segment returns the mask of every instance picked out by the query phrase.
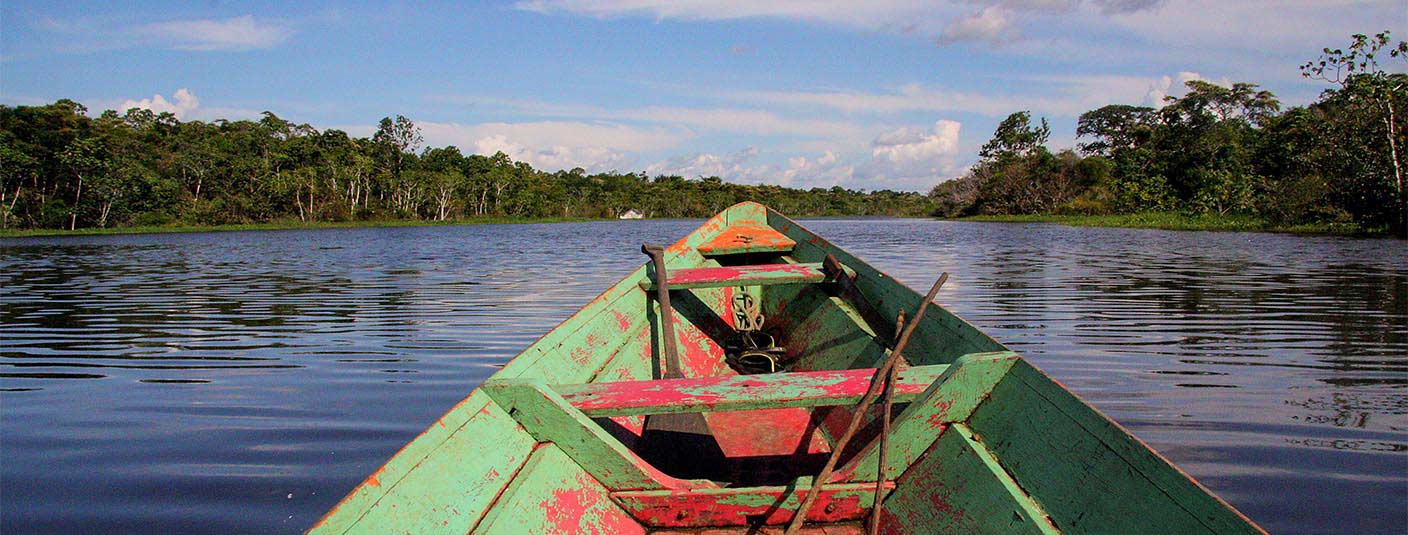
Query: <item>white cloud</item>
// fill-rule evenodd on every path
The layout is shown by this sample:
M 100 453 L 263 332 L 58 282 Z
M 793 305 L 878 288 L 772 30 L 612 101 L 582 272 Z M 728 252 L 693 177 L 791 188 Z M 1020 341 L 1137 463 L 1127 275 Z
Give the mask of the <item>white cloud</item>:
M 504 135 L 493 135 L 476 140 L 471 147 L 475 153 L 489 155 L 502 152 L 514 160 L 526 162 L 540 170 L 557 170 L 581 167 L 591 172 L 617 170 L 624 169 L 628 160 L 626 154 L 620 150 L 599 146 L 570 146 L 562 145 L 531 147 L 510 140 Z
M 768 110 L 736 108 L 699 108 L 664 106 L 651 106 L 628 108 L 608 108 L 596 106 L 551 103 L 524 99 L 508 99 L 474 96 L 460 96 L 443 99 L 451 102 L 479 107 L 494 108 L 543 117 L 586 119 L 596 121 L 622 121 L 663 125 L 695 132 L 719 132 L 763 135 L 840 136 L 863 137 L 867 127 L 852 122 L 783 116 Z
M 257 20 L 250 15 L 224 19 L 203 19 L 160 22 L 137 26 L 131 30 L 134 34 L 152 39 L 171 48 L 201 51 L 233 51 L 271 48 L 285 42 L 292 34 L 291 30 L 279 23 Z
M 820 91 L 746 91 L 723 94 L 724 98 L 761 105 L 830 109 L 852 114 L 889 115 L 917 112 L 962 112 L 1000 118 L 1018 110 L 1031 110 L 1034 114 L 1058 117 L 1074 117 L 1086 111 L 1111 103 L 1146 104 L 1157 105 L 1164 94 L 1177 93 L 1189 76 L 1201 78 L 1199 74 L 1183 72 L 1173 76 L 1076 75 L 1050 76 L 1025 76 L 1014 79 L 1010 85 L 1033 87 L 1041 92 L 1025 93 L 971 93 L 915 84 L 907 84 L 888 92 L 866 92 L 846 90 Z
M 709 153 L 698 153 L 675 156 L 663 161 L 657 162 L 646 167 L 645 172 L 651 175 L 676 175 L 688 178 L 714 176 L 746 181 L 756 176 L 757 168 L 751 168 L 746 165 L 757 157 L 760 151 L 757 147 L 749 146 L 734 153 L 722 156 Z
M 788 158 L 786 167 L 777 173 L 777 182 L 783 185 L 800 188 L 823 187 L 837 186 L 851 182 L 855 175 L 855 166 L 845 162 L 834 151 L 826 151 L 814 159 L 803 156 Z
M 961 123 L 950 120 L 939 120 L 929 129 L 904 128 L 882 134 L 872 142 L 872 158 L 857 169 L 856 177 L 859 182 L 873 189 L 911 189 L 920 190 L 929 187 L 945 178 L 953 177 L 961 173 L 959 142 Z
M 198 97 L 195 92 L 187 88 L 178 88 L 168 98 L 158 93 L 148 98 L 117 100 L 100 99 L 93 101 L 90 107 L 90 114 L 96 115 L 103 110 L 111 109 L 121 114 L 132 108 L 140 108 L 150 110 L 158 114 L 168 112 L 183 120 L 196 120 L 209 121 L 219 119 L 232 120 L 258 120 L 262 114 L 260 110 L 232 107 L 209 106 Z
M 927 162 L 953 155 L 957 148 L 961 123 L 949 120 L 939 120 L 932 129 L 927 131 L 908 128 L 903 128 L 883 134 L 874 140 L 872 154 L 874 158 L 897 163 Z
M 862 6 L 848 0 L 776 0 L 765 2 L 745 0 L 526 0 L 516 3 L 517 8 L 541 13 L 566 12 L 596 17 L 641 16 L 661 19 L 702 20 L 734 20 L 752 18 L 772 18 L 793 19 L 871 29 L 888 27 L 898 29 L 903 25 L 929 16 L 936 9 L 942 9 L 944 2 L 916 2 L 904 0 L 873 0 Z
M 1150 107 L 1163 107 L 1165 98 L 1171 94 L 1176 96 L 1186 92 L 1186 82 L 1197 80 L 1206 80 L 1200 73 L 1184 71 L 1177 73 L 1176 77 L 1164 76 L 1149 88 L 1141 104 Z M 1221 85 L 1230 86 L 1225 80 Z
M 665 128 L 639 127 L 621 124 L 556 121 L 513 123 L 494 122 L 473 124 L 418 122 L 427 146 L 455 146 L 481 154 L 491 154 L 501 151 L 518 161 L 525 161 L 537 168 L 550 171 L 580 167 L 592 171 L 626 170 L 632 160 L 631 155 L 641 151 L 660 150 L 677 146 L 688 137 L 688 133 Z
M 1082 2 L 1078 0 L 969 0 L 943 1 L 877 0 L 861 3 L 848 0 L 775 0 L 767 2 L 744 0 L 525 0 L 517 3 L 516 8 L 542 13 L 570 13 L 600 18 L 635 16 L 663 19 L 717 21 L 759 18 L 790 19 L 870 31 L 883 31 L 895 33 L 917 33 L 938 38 L 941 45 L 962 41 L 996 42 L 1017 37 L 1016 24 L 1021 20 L 1039 16 L 1056 16 L 1076 11 Z M 1159 7 L 1161 0 L 1089 0 L 1091 10 L 1104 14 L 1122 14 Z M 975 4 L 981 8 L 973 13 Z
M 160 94 L 156 94 L 151 97 L 138 100 L 125 100 L 117 111 L 124 114 L 126 110 L 134 108 L 146 109 L 158 114 L 165 113 L 171 113 L 180 119 L 188 119 L 200 106 L 199 98 L 187 88 L 179 88 L 172 95 L 172 100 L 168 100 Z
M 1011 9 L 1001 5 L 994 5 L 959 19 L 944 27 L 936 41 L 939 45 L 944 45 L 967 41 L 982 42 L 1000 45 L 1017 38 L 1017 32 L 1014 26 L 1014 14 Z
M 884 132 L 872 139 L 869 154 L 853 151 L 859 147 L 838 145 L 833 149 L 810 154 L 793 154 L 780 164 L 756 163 L 760 152 L 756 147 L 749 147 L 733 154 L 698 153 L 673 157 L 648 166 L 646 172 L 653 175 L 670 174 L 691 178 L 699 176 L 717 176 L 733 182 L 778 184 L 798 188 L 843 186 L 852 188 L 909 190 L 922 191 L 943 179 L 961 175 L 959 147 L 960 122 L 939 119 L 931 128 L 902 128 Z M 853 152 L 851 157 L 844 156 L 840 151 Z
M 1161 6 L 1165 3 L 1164 0 L 1092 0 L 1092 4 L 1098 8 L 1102 13 L 1111 14 L 1119 14 L 1132 13 L 1156 8 Z

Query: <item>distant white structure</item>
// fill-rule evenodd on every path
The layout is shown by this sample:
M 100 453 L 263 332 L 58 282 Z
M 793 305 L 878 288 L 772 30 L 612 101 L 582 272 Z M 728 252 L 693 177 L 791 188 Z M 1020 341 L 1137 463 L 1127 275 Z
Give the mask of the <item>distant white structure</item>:
M 625 220 L 628 219 L 642 219 L 644 215 L 643 213 L 635 209 L 631 209 L 619 215 L 619 219 Z

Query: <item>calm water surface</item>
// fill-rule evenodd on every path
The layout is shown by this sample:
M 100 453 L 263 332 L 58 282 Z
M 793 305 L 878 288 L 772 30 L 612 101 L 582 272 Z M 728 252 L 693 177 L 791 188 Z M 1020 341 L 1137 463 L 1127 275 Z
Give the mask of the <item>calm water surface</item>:
M 109 533 L 132 532 L 295 533 L 304 530 L 364 477 L 514 354 L 643 261 L 641 241 L 670 242 L 697 226 L 696 220 L 536 225 L 323 230 L 0 240 L 0 531 L 7 533 Z M 1408 247 L 1403 241 L 900 220 L 825 220 L 804 224 L 915 287 L 926 287 L 941 270 L 953 274 L 939 301 L 1026 356 L 1274 533 L 1402 533 L 1408 523 Z

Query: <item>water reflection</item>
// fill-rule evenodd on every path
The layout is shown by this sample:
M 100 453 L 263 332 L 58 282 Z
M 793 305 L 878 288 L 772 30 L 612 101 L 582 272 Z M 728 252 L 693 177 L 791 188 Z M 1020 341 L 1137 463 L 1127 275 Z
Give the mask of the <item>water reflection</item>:
M 0 241 L 0 484 L 6 491 L 0 531 L 298 532 L 504 361 L 641 262 L 639 242 L 672 242 L 697 222 L 652 222 L 329 230 Z M 1408 247 L 1393 241 L 892 220 L 824 220 L 806 225 L 901 279 L 919 287 L 944 270 L 954 275 L 938 300 L 1032 360 L 1274 532 L 1399 532 L 1408 519 L 1400 501 L 1408 487 Z

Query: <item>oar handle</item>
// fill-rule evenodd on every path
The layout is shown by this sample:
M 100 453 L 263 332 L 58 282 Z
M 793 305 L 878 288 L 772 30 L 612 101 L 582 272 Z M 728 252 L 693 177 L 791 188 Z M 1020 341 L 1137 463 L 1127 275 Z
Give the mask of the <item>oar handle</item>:
M 683 378 L 682 372 L 676 351 L 675 338 L 673 331 L 673 310 L 671 305 L 668 284 L 668 276 L 664 257 L 665 249 L 662 245 L 648 244 L 642 244 L 641 251 L 652 259 L 656 286 L 656 299 L 660 309 L 659 318 L 661 329 L 663 356 L 661 363 L 661 374 L 663 378 Z

